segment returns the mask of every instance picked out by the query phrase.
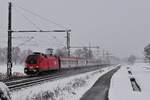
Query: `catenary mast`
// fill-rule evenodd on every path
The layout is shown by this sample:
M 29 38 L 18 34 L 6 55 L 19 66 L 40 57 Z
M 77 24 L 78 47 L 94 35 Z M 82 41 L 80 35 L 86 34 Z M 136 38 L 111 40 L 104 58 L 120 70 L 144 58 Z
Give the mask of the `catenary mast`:
M 12 15 L 12 5 L 11 1 L 7 4 L 9 4 L 8 9 L 8 42 L 7 55 L 7 74 L 8 78 L 11 77 L 12 73 L 12 69 L 11 71 L 12 65 L 12 17 L 11 19 Z

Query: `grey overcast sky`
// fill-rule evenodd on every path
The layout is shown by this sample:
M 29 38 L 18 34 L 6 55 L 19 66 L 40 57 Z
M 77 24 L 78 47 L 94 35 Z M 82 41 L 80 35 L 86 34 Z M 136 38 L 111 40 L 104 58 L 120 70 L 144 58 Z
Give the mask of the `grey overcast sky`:
M 150 41 L 150 0 L 13 0 L 13 29 L 38 29 L 27 21 L 20 15 L 22 14 L 27 17 L 35 23 L 41 29 L 49 30 L 58 29 L 63 29 L 51 23 L 46 22 L 30 14 L 19 9 L 20 6 L 56 22 L 72 30 L 71 35 L 71 45 L 76 46 L 81 46 L 88 45 L 90 41 L 90 43 L 95 46 L 99 45 L 101 49 L 105 49 L 109 51 L 113 54 L 117 56 L 124 57 L 133 54 L 138 56 L 142 56 L 144 46 L 146 46 Z M 4 45 L 6 38 L 7 32 L 7 14 L 8 0 L 0 0 L 0 36 L 1 41 L 0 45 Z M 64 34 L 59 35 L 55 33 L 51 33 L 51 35 L 44 34 L 36 34 L 35 38 L 37 38 L 31 42 L 38 42 L 38 48 L 44 48 L 42 41 L 50 46 L 56 45 L 54 39 L 50 40 L 52 36 L 58 36 L 61 41 L 65 41 L 61 38 L 64 38 Z M 20 35 L 19 33 L 14 35 Z M 32 48 L 30 45 L 28 48 Z M 21 40 L 18 42 L 21 43 Z M 40 45 L 39 40 L 41 43 Z M 17 41 L 19 40 L 14 40 Z

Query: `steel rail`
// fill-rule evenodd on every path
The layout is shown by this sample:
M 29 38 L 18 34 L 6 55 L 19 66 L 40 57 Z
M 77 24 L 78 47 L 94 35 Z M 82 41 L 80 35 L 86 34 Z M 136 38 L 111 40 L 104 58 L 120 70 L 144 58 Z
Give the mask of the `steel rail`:
M 4 82 L 8 87 L 10 90 L 10 91 L 14 91 L 19 89 L 24 88 L 35 85 L 50 81 L 56 80 L 59 79 L 64 78 L 75 75 L 80 74 L 87 72 L 88 72 L 99 69 L 103 68 L 102 66 L 100 67 L 93 67 L 86 69 L 88 68 L 76 69 L 69 70 L 65 71 L 67 70 L 57 73 L 59 72 L 53 73 L 55 74 L 46 75 L 38 77 L 24 78 L 26 79 L 16 80 Z

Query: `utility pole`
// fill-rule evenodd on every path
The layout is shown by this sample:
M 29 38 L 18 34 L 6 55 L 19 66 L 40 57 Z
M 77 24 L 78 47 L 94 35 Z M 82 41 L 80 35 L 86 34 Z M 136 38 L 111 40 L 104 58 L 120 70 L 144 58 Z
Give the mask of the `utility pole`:
M 12 4 L 13 3 L 9 2 L 8 11 L 8 42 L 7 55 L 7 76 L 8 78 L 11 77 L 12 73 L 12 69 L 11 71 L 12 65 L 12 18 L 11 20 L 12 12 Z
M 89 50 L 88 54 L 89 52 L 88 56 L 89 54 L 88 58 L 90 59 L 91 55 L 91 45 L 89 41 Z
M 66 31 L 67 33 L 67 50 L 68 54 L 67 52 L 69 58 L 70 56 L 70 33 L 68 33 L 72 30 L 68 30 Z

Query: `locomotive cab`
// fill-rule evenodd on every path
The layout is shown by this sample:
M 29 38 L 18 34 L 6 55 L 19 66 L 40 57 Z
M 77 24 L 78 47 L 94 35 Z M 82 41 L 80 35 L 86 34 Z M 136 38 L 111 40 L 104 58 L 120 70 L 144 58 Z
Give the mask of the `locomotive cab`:
M 38 73 L 38 66 L 39 68 L 38 64 L 39 65 L 38 55 L 29 55 L 26 60 L 25 63 L 25 67 L 24 72 L 28 74 L 33 73 Z
M 32 53 L 34 54 L 30 55 L 26 58 L 24 72 L 29 75 L 34 74 L 39 74 L 39 72 L 41 72 L 51 70 L 59 70 L 60 68 L 60 62 L 59 57 L 51 55 L 48 54 L 48 55 L 41 53 L 35 52 L 37 53 Z

